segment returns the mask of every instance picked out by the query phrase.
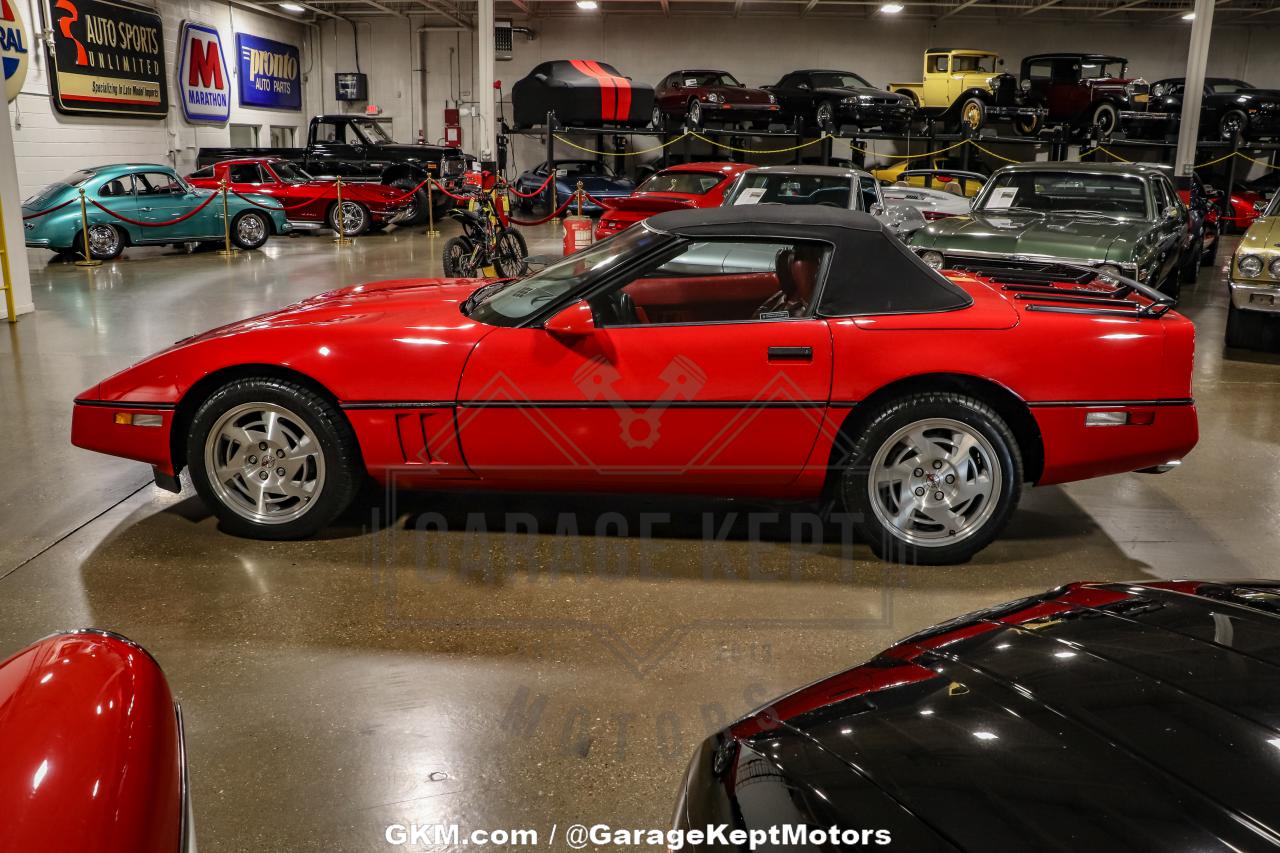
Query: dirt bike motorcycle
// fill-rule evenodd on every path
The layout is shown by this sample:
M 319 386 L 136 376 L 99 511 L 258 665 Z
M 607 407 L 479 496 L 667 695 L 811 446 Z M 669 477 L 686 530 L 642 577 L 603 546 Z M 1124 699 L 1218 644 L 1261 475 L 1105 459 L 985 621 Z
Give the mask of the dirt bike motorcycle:
M 528 270 L 526 259 L 528 255 L 527 245 L 522 235 L 511 226 L 504 197 L 500 202 L 495 201 L 495 192 L 477 188 L 467 193 L 468 204 L 450 209 L 449 216 L 459 221 L 464 233 L 447 241 L 443 251 L 443 270 L 446 277 L 466 278 L 483 277 L 485 267 L 492 266 L 499 278 L 510 278 L 525 274 Z

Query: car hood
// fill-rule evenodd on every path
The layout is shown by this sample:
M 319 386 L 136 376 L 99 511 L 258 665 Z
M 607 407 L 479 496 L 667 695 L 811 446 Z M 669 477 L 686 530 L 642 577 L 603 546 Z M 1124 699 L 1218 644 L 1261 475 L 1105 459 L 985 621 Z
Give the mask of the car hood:
M 1261 252 L 1274 253 L 1280 252 L 1280 216 L 1272 216 L 1257 218 L 1246 232 L 1241 240 L 1237 253 L 1254 252 Z
M 870 87 L 821 87 L 815 91 L 821 94 L 833 95 L 843 97 L 860 96 L 873 97 L 879 99 L 888 98 L 906 102 L 910 100 L 904 96 L 883 90 Z
M 1280 662 L 1275 582 L 1076 584 L 959 618 L 905 639 L 867 663 L 781 698 L 711 739 L 712 762 L 689 772 L 721 777 L 700 790 L 726 791 L 746 826 L 773 814 L 778 822 L 893 828 L 895 844 L 914 850 L 1245 849 L 1259 844 L 1255 831 L 1275 843 L 1274 806 L 1264 780 L 1280 780 L 1272 748 L 1280 728 L 1273 689 L 1253 692 Z
M 719 87 L 710 87 L 707 91 L 721 95 L 728 102 L 738 104 L 770 104 L 770 94 L 766 91 L 758 88 L 721 86 Z
M 915 235 L 912 245 L 944 251 L 1046 256 L 1092 262 L 1127 262 L 1131 260 L 1133 246 L 1150 226 L 1144 222 L 1121 222 L 1060 214 L 1043 215 L 1017 213 L 976 213 L 931 223 Z

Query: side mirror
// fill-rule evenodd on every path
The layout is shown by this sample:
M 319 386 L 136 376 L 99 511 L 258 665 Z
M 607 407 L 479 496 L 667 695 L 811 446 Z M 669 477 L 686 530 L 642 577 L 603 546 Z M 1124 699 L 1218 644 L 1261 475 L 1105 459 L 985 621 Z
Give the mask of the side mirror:
M 1163 215 L 1166 220 L 1177 220 L 1181 219 L 1182 211 L 1179 205 L 1170 205 L 1163 210 Z
M 547 320 L 544 325 L 544 329 L 557 338 L 580 338 L 592 334 L 596 328 L 590 305 L 584 300 L 579 300 Z
M 883 216 L 885 212 L 885 205 L 877 203 L 870 206 L 869 210 L 869 214 L 876 217 Z

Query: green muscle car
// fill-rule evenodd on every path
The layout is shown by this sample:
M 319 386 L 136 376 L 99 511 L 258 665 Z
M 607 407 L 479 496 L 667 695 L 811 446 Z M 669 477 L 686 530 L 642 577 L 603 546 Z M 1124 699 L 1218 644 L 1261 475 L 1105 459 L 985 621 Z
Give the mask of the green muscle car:
M 962 266 L 966 258 L 1013 257 L 1026 260 L 1041 259 L 1079 263 L 1131 277 L 1176 297 L 1181 280 L 1193 280 L 1199 261 L 1190 218 L 1166 172 L 1155 166 L 1134 164 L 1046 163 L 1015 164 L 996 171 L 973 202 L 970 214 L 933 221 L 915 233 L 909 243 L 926 263 L 936 268 Z

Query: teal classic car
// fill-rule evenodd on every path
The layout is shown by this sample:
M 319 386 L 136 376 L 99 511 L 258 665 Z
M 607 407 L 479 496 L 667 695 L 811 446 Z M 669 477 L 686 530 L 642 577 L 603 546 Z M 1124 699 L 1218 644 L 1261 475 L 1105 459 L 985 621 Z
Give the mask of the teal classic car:
M 927 264 L 936 268 L 962 266 L 966 259 L 1012 257 L 1022 260 L 1068 261 L 1127 276 L 1176 297 L 1182 281 L 1195 281 L 1201 249 L 1193 243 L 1204 235 L 1195 229 L 1166 171 L 1152 165 L 1042 162 L 1010 165 L 995 172 L 974 200 L 969 214 L 933 221 L 915 233 L 909 243 Z
M 82 169 L 42 189 L 22 204 L 26 246 L 83 254 L 82 220 L 79 190 L 85 191 L 90 254 L 97 260 L 115 259 L 128 245 L 181 244 L 224 239 L 223 205 L 217 191 L 192 187 L 170 167 L 151 164 L 121 164 Z M 273 234 L 288 233 L 292 229 L 276 201 L 264 196 L 230 196 L 226 199 L 231 241 L 241 249 L 258 249 Z

